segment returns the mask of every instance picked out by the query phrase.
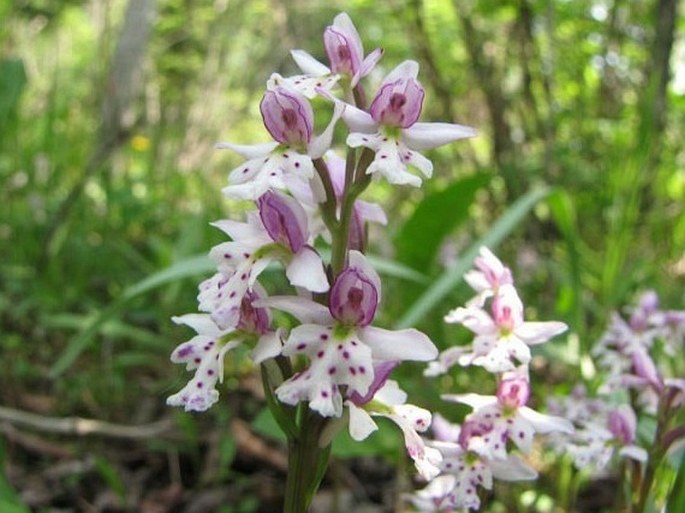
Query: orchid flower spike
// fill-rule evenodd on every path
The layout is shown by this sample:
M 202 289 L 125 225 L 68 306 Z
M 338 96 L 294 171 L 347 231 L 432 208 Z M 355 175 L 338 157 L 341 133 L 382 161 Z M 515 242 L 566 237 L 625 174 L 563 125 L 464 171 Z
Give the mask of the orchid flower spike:
M 306 182 L 314 176 L 313 159 L 321 158 L 331 145 L 334 127 L 346 106 L 340 104 L 336 104 L 332 118 L 325 130 L 318 137 L 313 134 L 314 120 L 313 110 L 307 98 L 295 90 L 281 85 L 272 85 L 265 93 L 260 105 L 260 109 L 265 127 L 276 142 L 247 146 L 224 142 L 215 146 L 220 149 L 230 149 L 247 159 L 245 163 L 231 171 L 229 175 L 229 185 L 222 190 L 229 198 L 255 200 L 270 189 L 287 189 L 288 179 Z
M 432 176 L 433 166 L 430 160 L 421 155 L 419 151 L 438 147 L 459 139 L 476 136 L 476 132 L 472 128 L 460 125 L 445 123 L 423 123 L 417 122 L 421 112 L 425 91 L 417 79 L 419 67 L 415 61 L 408 60 L 400 64 L 385 77 L 377 94 L 371 104 L 369 113 L 348 105 L 342 115 L 351 132 L 347 139 L 347 144 L 354 148 L 362 146 L 375 151 L 375 158 L 366 171 L 370 174 L 378 173 L 384 176 L 390 183 L 420 186 L 421 179 L 407 171 L 408 164 L 415 167 L 426 177 Z

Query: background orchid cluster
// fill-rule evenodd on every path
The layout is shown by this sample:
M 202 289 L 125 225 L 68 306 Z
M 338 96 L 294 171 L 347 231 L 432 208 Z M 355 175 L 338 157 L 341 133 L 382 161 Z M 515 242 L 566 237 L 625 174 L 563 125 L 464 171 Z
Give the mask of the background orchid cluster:
M 479 489 L 492 490 L 494 478 L 506 481 L 522 481 L 536 479 L 537 472 L 516 455 L 515 451 L 530 455 L 536 434 L 557 433 L 573 434 L 574 428 L 569 420 L 540 413 L 527 406 L 532 391 L 528 368 L 531 358 L 530 346 L 544 343 L 568 328 L 559 321 L 535 322 L 524 321 L 524 307 L 515 287 L 510 269 L 486 248 L 481 248 L 480 255 L 475 261 L 476 269 L 466 274 L 465 279 L 478 294 L 465 305 L 452 311 L 445 317 L 445 322 L 462 324 L 476 335 L 471 346 L 456 346 L 443 351 L 437 360 L 429 364 L 424 374 L 434 376 L 447 372 L 453 365 L 481 367 L 494 375 L 496 382 L 496 396 L 473 394 L 443 395 L 444 400 L 465 404 L 474 409 L 460 425 L 452 424 L 437 414 L 431 428 L 434 439 L 427 444 L 441 453 L 440 474 L 426 488 L 407 498 L 421 511 L 437 512 L 459 510 L 478 510 L 481 504 Z
M 632 511 L 643 511 L 659 468 L 672 449 L 685 438 L 685 425 L 678 417 L 685 403 L 685 384 L 682 354 L 685 342 L 685 311 L 665 310 L 660 308 L 658 295 L 653 291 L 647 291 L 640 296 L 635 307 L 630 309 L 627 320 L 614 311 L 606 331 L 594 347 L 592 355 L 601 378 L 594 386 L 595 393 L 589 393 L 586 387 L 579 384 L 568 397 L 549 398 L 550 409 L 572 421 L 576 428 L 571 435 L 555 435 L 551 440 L 556 451 L 569 454 L 576 467 L 596 474 L 605 471 L 612 461 L 621 460 L 621 467 L 631 485 L 629 489 L 619 489 L 623 503 L 628 504 Z

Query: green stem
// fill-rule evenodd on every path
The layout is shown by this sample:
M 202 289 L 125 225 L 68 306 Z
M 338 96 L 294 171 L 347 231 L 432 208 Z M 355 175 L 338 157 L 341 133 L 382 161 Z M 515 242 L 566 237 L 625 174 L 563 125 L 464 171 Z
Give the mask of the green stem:
M 645 471 L 640 484 L 638 497 L 633 508 L 632 513 L 644 513 L 646 510 L 647 501 L 649 497 L 657 470 L 665 454 L 663 439 L 666 434 L 671 415 L 671 397 L 668 390 L 662 391 L 659 402 L 657 416 L 657 428 L 652 446 L 653 450 L 649 455 Z
M 288 438 L 288 472 L 286 482 L 285 497 L 283 513 L 304 513 L 308 510 L 315 493 L 319 486 L 329 459 L 330 451 L 330 446 L 322 448 L 318 444 L 327 420 L 312 411 L 304 404 L 303 406 L 306 410 L 303 415 L 298 436 Z
M 370 176 L 366 174 L 366 170 L 373 160 L 375 154 L 370 150 L 366 148 L 363 150 L 355 169 L 353 165 L 354 157 L 348 159 L 346 163 L 346 177 L 345 184 L 341 201 L 341 206 L 338 229 L 332 233 L 331 266 L 334 278 L 338 275 L 344 267 L 349 235 L 349 227 L 353 212 L 354 203 L 357 198 L 368 186 L 370 182 Z
M 336 219 L 337 201 L 333 185 L 331 181 L 329 172 L 326 162 L 321 158 L 313 159 L 313 164 L 322 182 L 326 196 L 324 203 L 321 206 L 322 217 L 328 229 L 333 233 L 337 230 L 338 223 Z

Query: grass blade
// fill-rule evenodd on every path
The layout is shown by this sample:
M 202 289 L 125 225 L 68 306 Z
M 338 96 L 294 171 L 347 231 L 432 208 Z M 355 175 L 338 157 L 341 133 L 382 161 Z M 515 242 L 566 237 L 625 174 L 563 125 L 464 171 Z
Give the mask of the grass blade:
M 396 323 L 396 328 L 407 328 L 413 326 L 419 321 L 446 296 L 450 293 L 461 280 L 463 276 L 471 267 L 478 253 L 481 246 L 486 246 L 491 249 L 495 248 L 522 220 L 535 205 L 551 193 L 550 188 L 543 188 L 530 191 L 520 198 L 500 217 L 486 234 L 462 254 L 457 264 L 445 272 L 423 295 L 419 297 Z
M 101 329 L 106 321 L 118 312 L 127 302 L 140 295 L 161 286 L 181 279 L 199 274 L 210 272 L 215 268 L 215 264 L 204 254 L 186 259 L 148 277 L 126 289 L 121 296 L 101 311 L 92 319 L 76 337 L 72 338 L 63 352 L 50 370 L 49 374 L 52 379 L 56 378 L 68 369 L 85 349 L 90 345 L 94 337 Z

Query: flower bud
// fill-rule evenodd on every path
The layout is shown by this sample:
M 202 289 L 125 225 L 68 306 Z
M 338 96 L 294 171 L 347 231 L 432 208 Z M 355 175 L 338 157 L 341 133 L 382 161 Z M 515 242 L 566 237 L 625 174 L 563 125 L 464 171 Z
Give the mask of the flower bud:
M 498 384 L 497 391 L 497 395 L 498 401 L 501 405 L 514 408 L 525 406 L 529 398 L 530 392 L 530 386 L 528 380 L 522 377 L 516 377 L 514 378 L 504 379 Z
M 425 93 L 423 88 L 416 78 L 418 71 L 418 65 L 412 61 L 407 61 L 399 66 L 387 76 L 370 107 L 370 114 L 376 122 L 382 125 L 407 128 L 413 125 L 419 118 Z
M 257 201 L 261 220 L 270 237 L 275 241 L 288 246 L 294 254 L 298 252 L 307 241 L 308 231 L 306 213 L 300 204 L 294 198 L 274 190 L 265 193 Z
M 637 421 L 635 413 L 629 405 L 624 404 L 609 413 L 608 423 L 608 427 L 611 432 L 623 445 L 631 445 L 635 440 Z
M 348 15 L 343 12 L 334 19 L 333 25 L 327 27 L 324 33 L 324 46 L 330 62 L 331 69 L 334 73 L 338 73 L 353 76 L 358 72 L 361 66 L 363 57 L 363 47 L 359 36 Z
M 309 101 L 299 93 L 281 86 L 276 86 L 266 91 L 260 105 L 260 109 L 265 126 L 275 140 L 285 145 L 297 147 L 306 147 L 312 138 L 313 126 L 313 112 Z
M 333 317 L 344 324 L 363 327 L 369 325 L 373 320 L 380 298 L 380 282 L 375 272 L 368 266 L 361 253 L 354 251 L 350 251 L 350 265 L 341 272 L 336 279 L 330 293 L 329 309 Z

